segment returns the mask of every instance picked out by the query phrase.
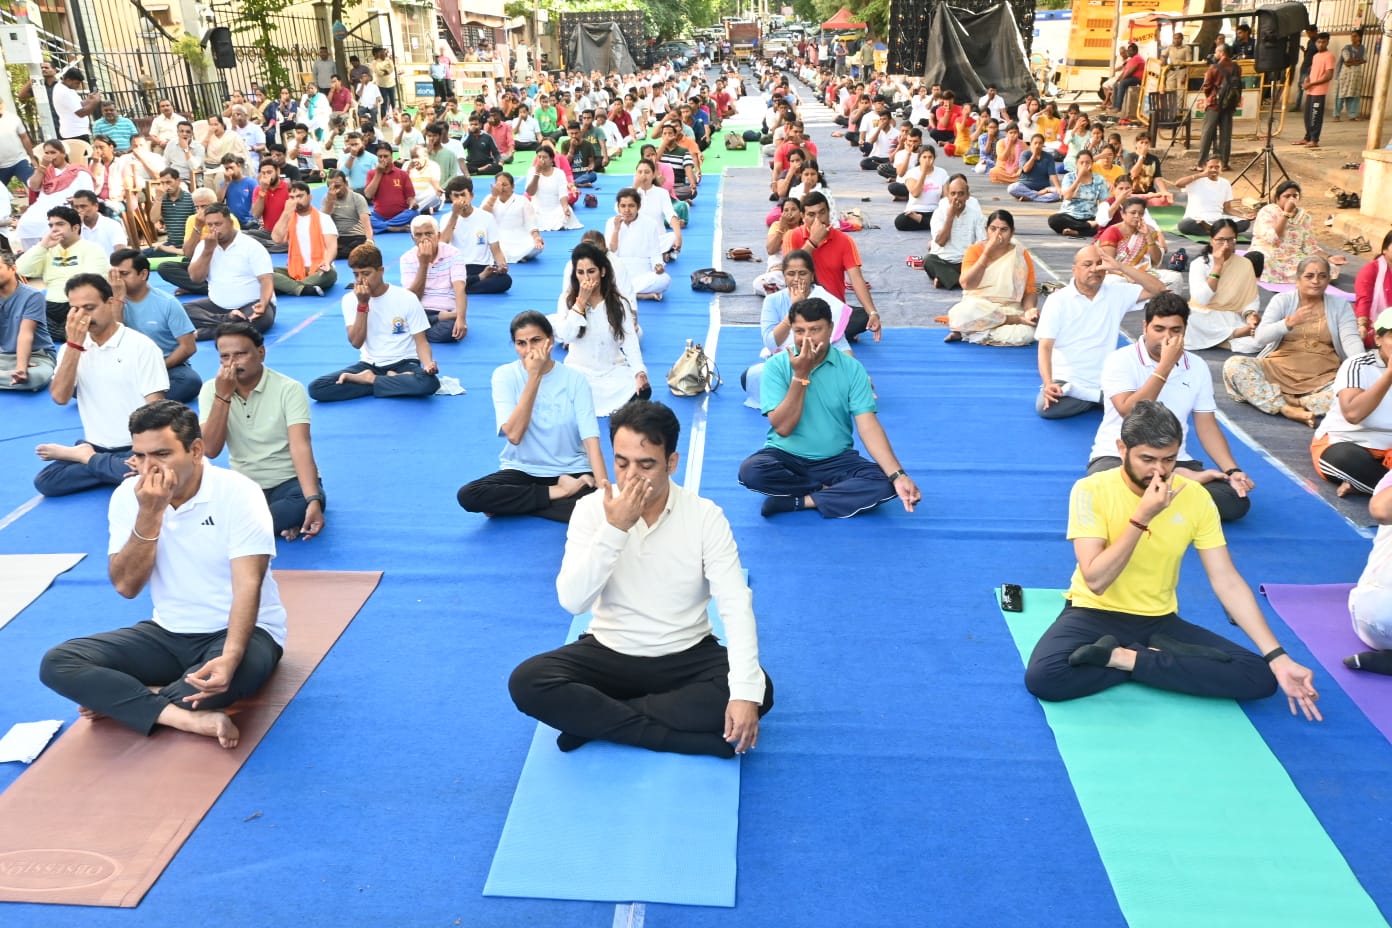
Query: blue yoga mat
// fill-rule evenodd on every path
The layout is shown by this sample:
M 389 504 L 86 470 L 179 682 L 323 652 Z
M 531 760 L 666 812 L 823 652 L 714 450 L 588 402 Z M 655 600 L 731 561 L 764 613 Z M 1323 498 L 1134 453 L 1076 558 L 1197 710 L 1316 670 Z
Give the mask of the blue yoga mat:
M 537 726 L 484 888 L 483 895 L 616 902 L 632 901 L 730 907 L 735 905 L 740 760 L 662 754 L 598 741 L 566 754 L 557 749 L 555 728 Z M 566 642 L 575 640 L 589 624 L 589 614 L 574 618 Z M 718 638 L 725 637 L 713 600 L 708 612 Z

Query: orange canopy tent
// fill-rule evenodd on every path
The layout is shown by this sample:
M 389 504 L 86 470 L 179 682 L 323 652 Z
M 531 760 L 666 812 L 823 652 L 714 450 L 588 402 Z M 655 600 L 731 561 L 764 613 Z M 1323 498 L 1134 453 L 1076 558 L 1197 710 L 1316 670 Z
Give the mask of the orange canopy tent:
M 821 27 L 823 31 L 829 31 L 863 29 L 867 28 L 866 23 L 854 21 L 853 16 L 844 5 L 828 20 L 822 23 Z

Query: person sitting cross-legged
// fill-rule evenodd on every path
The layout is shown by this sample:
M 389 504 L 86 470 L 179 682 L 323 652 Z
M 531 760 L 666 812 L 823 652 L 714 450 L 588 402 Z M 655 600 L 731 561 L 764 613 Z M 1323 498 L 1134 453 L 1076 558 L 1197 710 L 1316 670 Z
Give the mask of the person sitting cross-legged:
M 55 367 L 55 348 L 48 329 L 44 297 L 41 292 L 20 282 L 15 267 L 16 256 L 11 252 L 0 251 L 0 390 L 35 392 L 45 388 L 52 378 Z
M 111 270 L 108 275 L 115 302 L 124 304 L 120 321 L 154 341 L 164 356 L 169 382 L 166 398 L 187 404 L 197 397 L 203 381 L 190 362 L 197 350 L 196 331 L 182 304 L 167 292 L 149 286 L 150 262 L 140 249 L 124 248 L 111 253 Z
M 310 539 L 324 531 L 326 500 L 310 437 L 310 408 L 305 388 L 297 381 L 265 366 L 264 337 L 247 322 L 227 322 L 218 328 L 215 344 L 221 361 L 216 379 L 204 384 L 199 400 L 200 419 L 206 455 L 216 457 L 226 446 L 231 468 L 259 485 L 271 514 L 273 532 L 287 540 Z
M 404 252 L 400 259 L 400 277 L 402 284 L 420 299 L 430 324 L 425 336 L 428 341 L 439 343 L 455 342 L 467 336 L 467 269 L 457 249 L 441 241 L 436 220 L 430 216 L 418 216 L 412 222 L 411 233 L 416 247 Z
M 1042 385 L 1036 399 L 1036 413 L 1047 419 L 1066 418 L 1101 408 L 1100 371 L 1107 355 L 1115 348 L 1123 315 L 1140 307 L 1143 294 L 1152 297 L 1166 291 L 1165 285 L 1156 278 L 1132 266 L 1119 264 L 1094 245 L 1088 245 L 1076 252 L 1070 284 L 1049 295 L 1040 311 L 1035 334 L 1038 342 L 1038 364 Z
M 466 291 L 471 294 L 501 294 L 512 288 L 512 279 L 508 270 L 508 263 L 500 244 L 497 221 L 492 213 L 475 208 L 472 177 L 462 175 L 451 179 L 444 189 L 451 206 L 440 231 L 441 241 L 451 244 L 457 249 L 467 272 Z
M 1045 141 L 1043 134 L 1036 133 L 1031 137 L 1029 145 L 1020 155 L 1020 178 L 1008 186 L 1007 191 L 1011 196 L 1023 201 L 1042 202 L 1057 202 L 1062 198 L 1058 175 L 1053 154 L 1044 147 Z
M 674 413 L 664 405 L 635 399 L 610 416 L 616 490 L 606 480 L 577 503 L 567 530 L 565 551 L 556 584 L 561 606 L 571 613 L 591 612 L 592 622 L 578 641 L 526 660 L 513 671 L 507 686 L 519 710 L 560 731 L 556 745 L 565 752 L 596 739 L 663 752 L 730 758 L 756 747 L 761 717 L 773 707 L 773 686 L 760 666 L 752 599 L 728 522 L 719 507 L 670 481 L 678 463 L 679 423 Z M 724 624 L 729 650 L 715 638 L 706 612 L 713 597 Z
M 1321 719 L 1311 671 L 1295 662 L 1279 645 L 1247 585 L 1231 561 L 1214 501 L 1196 483 L 1174 472 L 1184 434 L 1178 418 L 1159 402 L 1138 401 L 1124 420 L 1116 443 L 1122 466 L 1084 477 L 1072 487 L 1068 532 L 1077 560 L 1063 611 L 1038 642 L 1028 662 L 1024 680 L 1029 691 L 1043 701 L 1061 701 L 1088 696 L 1129 681 L 1195 696 L 1244 700 L 1264 699 L 1280 688 L 1287 696 L 1292 714 L 1303 712 L 1307 719 Z M 1258 648 L 1256 653 L 1179 617 L 1176 590 L 1182 558 L 1192 543 L 1224 610 Z
M 175 296 L 190 294 L 207 295 L 207 281 L 193 281 L 188 272 L 194 255 L 207 233 L 205 222 L 207 208 L 217 202 L 217 194 L 207 188 L 201 187 L 192 192 L 193 213 L 186 218 L 183 226 L 181 252 L 183 256 L 181 260 L 164 260 L 153 270 L 154 274 L 173 286 Z M 241 223 L 236 214 L 231 212 L 231 223 L 234 229 L 241 230 Z M 142 253 L 149 259 L 163 256 L 149 248 Z
M 1249 512 L 1253 481 L 1234 461 L 1227 441 L 1217 423 L 1212 377 L 1208 367 L 1199 356 L 1184 350 L 1185 332 L 1190 310 L 1185 298 L 1167 291 L 1151 298 L 1146 304 L 1144 330 L 1138 342 L 1112 351 L 1102 366 L 1100 382 L 1104 403 L 1104 417 L 1096 434 L 1087 469 L 1088 474 L 1120 466 L 1122 460 L 1113 453 L 1123 418 L 1142 400 L 1157 400 L 1177 416 L 1184 430 L 1176 466 L 1191 480 L 1205 487 L 1224 522 L 1239 520 Z M 1189 454 L 1186 446 L 1191 416 L 1195 435 L 1216 466 L 1209 470 Z
M 900 464 L 879 421 L 869 377 L 859 361 L 840 351 L 830 350 L 834 325 L 831 309 L 825 300 L 813 297 L 791 304 L 788 315 L 797 352 L 779 351 L 766 362 L 761 380 L 761 407 L 770 424 L 765 447 L 739 465 L 739 483 L 768 497 L 761 508 L 764 516 L 813 508 L 825 518 L 847 518 L 897 496 L 909 513 L 921 499 L 920 491 Z M 858 432 L 873 461 L 861 456 L 853 447 L 853 429 Z
M 410 222 L 418 214 L 415 191 L 408 173 L 396 165 L 393 159 L 393 150 L 389 144 L 382 143 L 377 146 L 377 166 L 369 171 L 364 193 L 365 199 L 371 203 L 370 222 L 374 234 L 404 231 L 408 229 Z
M 375 244 L 362 244 L 349 256 L 349 266 L 354 272 L 353 290 L 342 299 L 342 310 L 349 342 L 360 351 L 360 361 L 346 368 L 317 378 L 309 387 L 309 396 L 319 402 L 343 401 L 365 397 L 398 398 L 428 397 L 439 389 L 438 371 L 426 333 L 430 325 L 419 299 L 407 289 L 385 283 L 382 253 Z
M 962 266 L 968 247 L 986 239 L 986 223 L 978 200 L 970 195 L 969 184 L 966 174 L 951 175 L 944 189 L 942 201 L 934 211 L 930 226 L 931 241 L 928 253 L 923 256 L 923 268 L 937 289 L 958 289 L 961 285 Z
M 337 273 L 333 266 L 337 251 L 337 228 L 329 215 L 314 208 L 309 185 L 298 181 L 290 184 L 290 204 L 283 212 L 272 233 L 273 241 L 287 244 L 287 267 L 274 269 L 273 285 L 277 294 L 321 296 L 337 282 Z
M 224 709 L 256 692 L 271 675 L 283 654 L 287 620 L 269 564 L 276 548 L 265 500 L 252 480 L 207 462 L 195 412 L 180 403 L 163 401 L 136 410 L 120 427 L 131 432 L 133 478 L 115 490 L 108 508 L 109 575 L 118 594 L 132 600 L 148 587 L 153 605 L 152 618 L 130 627 L 70 640 L 47 651 L 40 666 L 40 679 L 47 687 L 79 704 L 82 717 L 93 722 L 106 718 L 147 736 L 161 725 L 217 739 L 223 748 L 236 748 L 241 733 Z
M 185 303 L 185 309 L 196 328 L 199 341 L 211 339 L 219 325 L 226 321 L 246 320 L 263 333 L 272 328 L 276 315 L 273 280 L 273 268 L 269 252 L 256 240 L 236 228 L 229 209 L 225 204 L 213 203 L 203 211 L 205 231 L 188 269 L 190 278 L 196 282 L 207 282 L 208 298 Z
M 65 284 L 70 305 L 65 343 L 59 350 L 57 365 L 49 385 L 50 397 L 60 405 L 67 405 L 76 395 L 84 439 L 71 447 L 50 442 L 38 445 L 35 453 L 48 464 L 34 478 L 35 489 L 44 496 L 55 497 L 118 484 L 131 474 L 126 464 L 132 444 L 126 422 L 132 411 L 148 403 L 164 399 L 170 382 L 164 360 L 158 346 L 146 336 L 123 325 L 107 277 L 85 272 L 74 276 Z
M 1346 657 L 1343 662 L 1350 669 L 1392 676 L 1392 598 L 1388 592 L 1392 585 L 1389 545 L 1392 540 L 1392 472 L 1388 472 L 1375 484 L 1369 504 L 1369 514 L 1378 525 L 1372 549 L 1357 583 L 1349 593 L 1348 608 L 1354 633 L 1370 649 Z M 1392 325 L 1392 318 L 1385 319 L 1392 311 L 1384 310 L 1378 319 Z M 1392 327 L 1379 330 L 1379 342 L 1386 338 Z
M 500 456 L 501 470 L 466 484 L 457 493 L 458 504 L 467 511 L 490 515 L 534 515 L 554 521 L 568 522 L 579 499 L 595 490 L 597 476 L 607 477 L 589 382 L 583 374 L 551 359 L 554 335 L 550 321 L 541 313 L 529 310 L 517 315 L 509 326 L 518 360 L 497 368 L 492 375 L 492 393 L 499 434 L 507 440 Z

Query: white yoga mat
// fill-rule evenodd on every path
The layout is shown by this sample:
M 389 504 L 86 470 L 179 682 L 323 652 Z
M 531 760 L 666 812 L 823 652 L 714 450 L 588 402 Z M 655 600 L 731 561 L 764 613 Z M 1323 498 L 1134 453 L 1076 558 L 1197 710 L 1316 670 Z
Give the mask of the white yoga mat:
M 49 587 L 58 576 L 72 568 L 87 555 L 82 554 L 0 555 L 0 629 L 33 602 Z

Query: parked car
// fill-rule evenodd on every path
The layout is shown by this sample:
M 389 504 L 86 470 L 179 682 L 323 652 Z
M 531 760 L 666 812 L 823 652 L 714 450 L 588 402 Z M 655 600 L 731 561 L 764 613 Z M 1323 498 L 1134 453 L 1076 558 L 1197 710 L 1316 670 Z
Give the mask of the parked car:
M 670 60 L 678 67 L 682 67 L 695 56 L 695 48 L 690 44 L 683 41 L 671 41 L 657 45 L 654 55 L 657 60 Z

